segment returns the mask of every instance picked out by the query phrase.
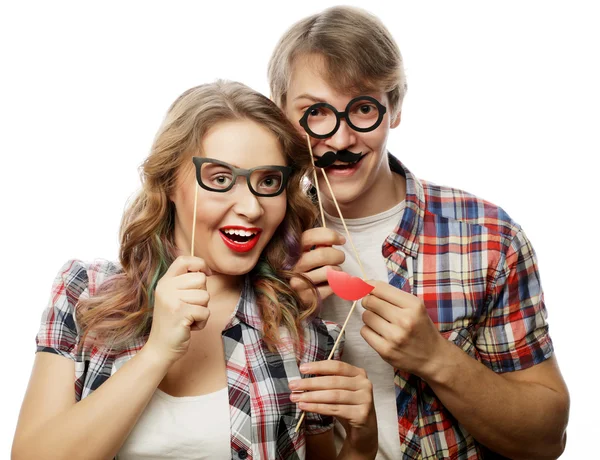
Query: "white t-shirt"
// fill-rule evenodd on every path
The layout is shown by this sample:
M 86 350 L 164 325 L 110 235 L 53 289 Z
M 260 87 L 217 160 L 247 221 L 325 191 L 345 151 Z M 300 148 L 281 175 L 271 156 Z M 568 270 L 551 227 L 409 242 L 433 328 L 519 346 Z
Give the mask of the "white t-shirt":
M 152 460 L 167 459 L 190 460 L 231 459 L 230 421 L 228 387 L 215 392 L 199 396 L 181 397 L 174 397 L 158 389 L 156 391 L 117 455 L 117 460 Z
M 365 310 L 359 301 L 348 323 L 345 332 L 346 341 L 342 360 L 358 367 L 365 369 L 374 389 L 374 400 L 378 423 L 379 443 L 378 460 L 401 459 L 398 427 L 393 367 L 384 361 L 364 340 L 360 334 L 360 330 L 364 324 L 362 320 L 362 314 Z M 355 219 L 344 219 L 349 231 L 368 279 L 379 280 L 388 282 L 387 270 L 382 251 L 384 241 L 399 223 L 406 204 L 403 201 L 392 208 L 377 215 Z M 324 301 L 321 317 L 342 325 L 353 303 L 334 295 Z M 362 273 L 349 241 L 342 247 L 338 247 L 346 254 L 345 262 L 340 266 L 344 272 L 362 278 Z M 327 226 L 347 237 L 341 219 L 325 214 Z M 339 451 L 343 442 L 345 432 L 340 423 L 336 421 L 335 428 L 336 445 Z

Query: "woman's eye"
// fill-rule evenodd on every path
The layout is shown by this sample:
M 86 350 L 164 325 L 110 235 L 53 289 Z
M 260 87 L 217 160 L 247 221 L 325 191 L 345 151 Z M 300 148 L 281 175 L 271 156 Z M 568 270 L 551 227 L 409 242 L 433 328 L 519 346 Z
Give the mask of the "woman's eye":
M 319 109 L 315 108 L 309 110 L 309 115 L 312 116 L 318 116 L 320 112 Z
M 213 177 L 213 180 L 212 180 L 214 184 L 221 187 L 225 187 L 229 185 L 231 181 L 231 177 L 227 175 L 221 174 L 222 175 L 217 175 Z
M 264 178 L 261 183 L 261 186 L 268 189 L 278 189 L 282 180 L 279 177 L 275 176 L 271 176 Z

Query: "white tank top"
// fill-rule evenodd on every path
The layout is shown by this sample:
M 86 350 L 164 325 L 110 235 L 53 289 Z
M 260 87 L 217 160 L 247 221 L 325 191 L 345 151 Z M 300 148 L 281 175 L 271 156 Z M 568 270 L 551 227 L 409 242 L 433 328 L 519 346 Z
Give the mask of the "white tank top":
M 364 324 L 362 320 L 362 314 L 365 310 L 359 301 L 345 331 L 345 344 L 342 360 L 365 370 L 373 385 L 375 409 L 377 414 L 379 446 L 376 460 L 393 460 L 401 458 L 394 380 L 394 369 L 377 354 L 365 341 L 360 334 L 360 330 Z M 346 223 L 368 279 L 388 281 L 386 262 L 382 254 L 382 244 L 399 222 L 405 207 L 405 202 L 403 201 L 392 208 L 379 214 L 363 218 L 353 219 L 345 219 Z M 342 325 L 353 303 L 333 295 L 324 301 L 321 316 L 326 319 Z M 346 273 L 362 278 L 362 272 L 348 241 L 344 247 L 335 246 L 344 251 L 346 258 L 341 267 Z M 327 226 L 346 236 L 345 231 L 340 219 L 326 215 Z M 342 424 L 336 422 L 334 431 L 338 452 L 341 447 L 345 434 Z
M 230 434 L 230 422 L 228 388 L 224 388 L 215 392 L 199 396 L 177 397 L 169 395 L 158 389 L 156 391 L 117 455 L 117 460 L 139 460 L 170 459 L 186 460 L 215 459 L 231 459 Z

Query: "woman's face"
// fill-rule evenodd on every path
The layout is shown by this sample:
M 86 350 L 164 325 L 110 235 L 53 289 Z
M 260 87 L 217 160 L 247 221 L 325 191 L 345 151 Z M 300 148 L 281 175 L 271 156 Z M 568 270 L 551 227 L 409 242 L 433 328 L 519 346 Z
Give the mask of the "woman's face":
M 204 259 L 213 272 L 229 275 L 245 275 L 254 268 L 260 255 L 283 220 L 286 212 L 287 200 L 285 189 L 280 195 L 266 197 L 256 196 L 249 188 L 245 177 L 238 177 L 232 189 L 225 192 L 210 191 L 197 186 L 196 170 L 191 158 L 180 173 L 177 191 L 170 197 L 176 206 L 175 227 L 175 243 L 183 255 L 190 255 L 194 209 L 194 196 L 197 192 L 196 223 L 194 238 L 194 255 Z M 203 157 L 221 161 L 238 168 L 249 169 L 261 166 L 286 166 L 286 160 L 276 136 L 266 128 L 255 122 L 247 120 L 221 122 L 207 132 L 202 143 Z M 212 187 L 222 188 L 232 181 L 226 169 L 209 165 L 212 169 L 206 169 L 203 182 Z M 253 176 L 252 181 L 260 191 L 269 192 L 278 182 L 270 176 Z

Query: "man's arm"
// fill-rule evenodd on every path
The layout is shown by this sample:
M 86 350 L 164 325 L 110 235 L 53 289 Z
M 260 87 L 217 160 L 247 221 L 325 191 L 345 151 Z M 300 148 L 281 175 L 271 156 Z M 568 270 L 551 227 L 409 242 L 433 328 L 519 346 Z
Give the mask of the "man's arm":
M 569 401 L 567 389 L 554 358 L 549 359 L 528 369 L 498 374 L 471 357 L 440 334 L 430 318 L 422 301 L 418 298 L 385 283 L 371 282 L 376 288 L 361 302 L 366 310 L 363 314 L 365 324 L 360 334 L 386 361 L 396 368 L 418 375 L 428 383 L 444 405 L 475 439 L 497 453 L 516 459 L 542 459 L 558 457 L 564 449 L 566 437 L 565 432 L 568 417 Z
M 555 357 L 524 370 L 497 374 L 465 353 L 451 342 L 446 341 L 442 359 L 432 374 L 425 379 L 442 403 L 454 416 L 478 441 L 494 451 L 513 459 L 554 459 L 560 456 L 565 447 L 569 405 L 569 395 Z

